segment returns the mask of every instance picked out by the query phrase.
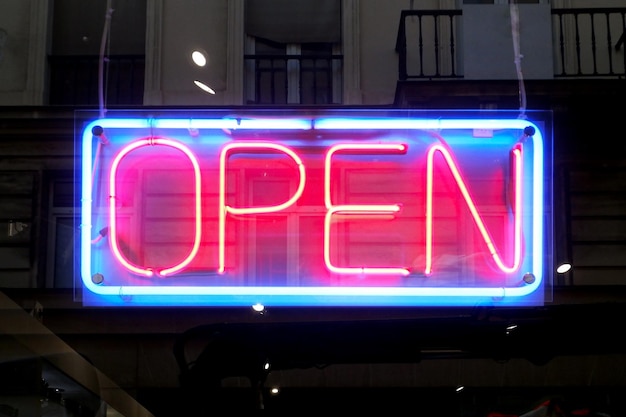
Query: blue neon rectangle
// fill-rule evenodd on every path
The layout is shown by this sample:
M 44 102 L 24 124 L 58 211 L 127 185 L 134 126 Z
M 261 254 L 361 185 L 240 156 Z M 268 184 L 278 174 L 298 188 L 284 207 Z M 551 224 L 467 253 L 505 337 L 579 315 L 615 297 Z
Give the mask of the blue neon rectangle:
M 359 111 L 276 112 L 205 112 L 184 118 L 177 111 L 157 118 L 151 116 L 113 117 L 91 120 L 81 132 L 81 206 L 80 271 L 85 305 L 138 306 L 175 305 L 246 306 L 257 304 L 283 306 L 451 306 L 482 305 L 542 305 L 550 284 L 546 273 L 550 257 L 549 181 L 550 136 L 542 120 L 521 119 L 502 112 L 420 113 L 421 112 Z M 219 182 L 220 151 L 232 143 L 280 144 L 300 156 L 307 175 L 302 197 L 287 209 L 255 214 L 225 214 L 224 229 L 225 272 L 215 272 L 218 257 Z M 224 164 L 229 167 L 223 199 L 234 207 L 255 207 L 276 204 L 293 195 L 298 181 L 295 159 L 274 155 L 264 147 L 263 152 L 250 151 Z M 163 139 L 190 152 L 196 158 L 202 184 L 198 203 L 202 208 L 197 255 L 173 276 L 143 276 L 125 266 L 113 249 L 140 272 L 170 255 L 175 265 L 185 256 L 172 253 L 191 247 L 194 221 L 192 158 L 175 153 L 149 156 Z M 406 152 L 393 155 L 355 151 L 337 155 L 325 172 L 326 151 L 337 144 L 359 145 L 406 144 Z M 511 198 L 513 149 L 521 150 L 520 213 L 513 213 Z M 358 274 L 353 265 L 401 265 L 409 271 L 406 276 Z M 338 214 L 325 230 L 328 200 L 347 206 L 348 221 Z M 429 218 L 433 225 L 432 273 L 424 273 Z M 383 204 L 399 205 L 399 215 L 382 216 Z M 347 274 L 327 270 L 329 264 L 352 267 Z M 505 268 L 518 252 L 512 240 L 519 243 L 519 260 L 510 271 Z M 426 185 L 429 157 L 432 164 L 432 193 Z M 435 209 L 429 216 L 425 197 L 431 195 Z M 133 162 L 124 155 L 145 156 L 146 161 Z M 330 240 L 329 259 L 324 265 L 325 242 Z M 107 235 L 112 219 L 118 225 L 113 236 Z M 141 151 L 127 148 L 143 140 Z M 518 240 L 513 232 L 518 218 L 520 235 Z M 325 207 L 325 186 L 331 190 Z M 373 215 L 360 208 L 373 206 Z M 111 197 L 119 200 L 111 207 Z

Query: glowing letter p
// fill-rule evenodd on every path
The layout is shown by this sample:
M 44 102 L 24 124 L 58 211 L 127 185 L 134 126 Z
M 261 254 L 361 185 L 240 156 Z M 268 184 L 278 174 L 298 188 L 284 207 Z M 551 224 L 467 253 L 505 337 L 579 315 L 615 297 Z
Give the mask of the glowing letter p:
M 231 143 L 226 145 L 222 150 L 220 154 L 219 197 L 219 258 L 218 273 L 223 273 L 225 269 L 225 226 L 227 213 L 236 214 L 252 214 L 278 212 L 292 205 L 299 199 L 303 192 L 306 181 L 305 170 L 304 166 L 299 156 L 289 148 L 281 145 L 272 143 L 249 142 L 247 143 Z M 297 164 L 299 171 L 299 184 L 295 193 L 286 201 L 280 204 L 270 206 L 250 207 L 234 207 L 226 205 L 226 165 L 229 153 L 236 151 L 275 151 L 283 153 L 290 157 Z

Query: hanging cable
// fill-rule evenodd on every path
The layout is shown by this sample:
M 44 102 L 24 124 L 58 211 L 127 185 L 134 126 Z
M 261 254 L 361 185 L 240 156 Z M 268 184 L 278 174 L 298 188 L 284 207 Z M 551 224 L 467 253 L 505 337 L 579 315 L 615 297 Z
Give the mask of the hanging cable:
M 98 70 L 98 84 L 99 106 L 99 117 L 104 119 L 106 111 L 105 109 L 104 76 L 105 69 L 104 64 L 106 58 L 105 53 L 109 44 L 110 35 L 109 33 L 111 17 L 113 11 L 112 6 L 112 0 L 107 0 L 104 24 L 99 53 Z M 97 147 L 94 155 L 91 182 L 92 191 L 96 183 L 96 177 L 99 173 L 98 168 L 98 163 L 101 156 L 103 146 L 109 143 L 101 126 L 94 126 L 92 132 L 95 138 L 98 138 L 97 143 Z M 100 232 L 100 238 L 105 236 Z
M 510 0 L 510 12 L 512 36 L 514 52 L 514 60 L 519 86 L 519 92 L 520 109 L 519 119 L 526 119 L 526 95 L 521 64 L 521 60 L 524 56 L 520 54 L 520 40 L 519 17 L 519 9 L 515 0 Z
M 113 10 L 111 6 L 112 0 L 107 0 L 104 26 L 101 41 L 99 59 L 98 84 L 100 117 L 103 118 L 105 114 L 104 83 L 104 73 L 105 51 L 109 42 L 109 33 L 111 17 Z

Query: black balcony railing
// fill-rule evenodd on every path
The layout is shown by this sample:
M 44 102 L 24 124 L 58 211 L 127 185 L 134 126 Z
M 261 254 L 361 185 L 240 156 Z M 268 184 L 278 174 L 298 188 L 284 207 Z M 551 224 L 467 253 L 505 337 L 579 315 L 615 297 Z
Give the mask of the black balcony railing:
M 246 104 L 311 104 L 318 105 L 341 104 L 341 87 L 343 56 L 332 54 L 300 55 L 262 54 L 246 54 L 244 58 L 246 69 L 246 88 L 249 92 L 246 98 Z
M 100 60 L 99 56 L 90 55 L 86 56 L 68 55 L 70 56 L 49 56 L 50 75 L 49 84 L 49 105 L 86 105 L 95 106 L 99 104 L 99 66 Z M 123 56 L 108 56 L 103 63 L 103 94 L 107 105 L 143 105 L 145 57 L 141 55 L 125 55 Z
M 418 79 L 459 78 L 463 76 L 457 73 L 457 45 L 459 21 L 462 15 L 462 10 L 403 10 L 401 14 L 400 23 L 398 30 L 395 49 L 399 56 L 399 63 L 398 67 L 400 80 Z M 415 62 L 416 66 L 409 71 L 409 59 Z M 444 60 L 449 64 L 444 68 L 442 64 Z
M 551 9 L 552 19 L 553 68 L 554 77 L 602 78 L 624 78 L 626 74 L 626 8 L 572 8 L 572 9 Z M 458 32 L 461 26 L 462 10 L 402 10 L 400 19 L 395 48 L 399 58 L 398 73 L 399 80 L 439 79 L 462 78 L 463 74 L 459 73 L 460 52 L 458 45 L 462 35 Z
M 626 8 L 577 8 L 573 9 L 552 9 L 553 25 L 553 37 L 555 57 L 555 77 L 616 77 L 623 78 L 626 74 L 626 57 L 624 43 L 624 38 L 626 31 Z
M 570 9 L 552 9 L 553 74 L 555 78 L 626 78 L 626 8 L 574 8 Z M 343 55 L 330 54 L 312 54 L 292 55 L 267 54 L 263 55 L 244 55 L 246 92 L 245 104 L 312 104 L 316 105 L 341 104 Z M 449 79 L 463 78 L 461 61 L 463 57 L 460 45 L 463 10 L 448 9 L 444 10 L 402 10 L 395 47 L 398 57 L 398 80 Z M 49 56 L 49 105 L 97 105 L 99 101 L 99 56 Z M 143 105 L 145 56 L 108 56 L 104 63 L 103 93 L 107 105 Z

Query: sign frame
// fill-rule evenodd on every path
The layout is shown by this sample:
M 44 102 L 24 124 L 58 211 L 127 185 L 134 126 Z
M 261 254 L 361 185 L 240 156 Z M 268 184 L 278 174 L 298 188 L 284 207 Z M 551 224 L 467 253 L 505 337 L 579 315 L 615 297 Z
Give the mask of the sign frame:
M 257 304 L 268 306 L 370 306 L 385 307 L 412 306 L 541 305 L 551 296 L 552 242 L 552 160 L 551 114 L 547 112 L 527 112 L 523 118 L 511 111 L 479 111 L 363 109 L 241 109 L 165 110 L 159 112 L 133 111 L 108 112 L 105 118 L 78 117 L 83 121 L 77 136 L 77 150 L 81 155 L 79 168 L 81 204 L 80 237 L 77 249 L 83 304 L 102 306 L 249 306 Z M 358 279 L 352 279 L 348 285 L 256 285 L 252 284 L 222 285 L 176 285 L 162 280 L 185 269 L 196 254 L 201 242 L 201 214 L 196 215 L 196 237 L 190 254 L 175 265 L 156 271 L 127 261 L 117 237 L 115 199 L 116 170 L 112 168 L 123 163 L 125 157 L 140 148 L 157 146 L 174 148 L 185 154 L 196 175 L 199 188 L 203 161 L 198 162 L 193 155 L 193 144 L 204 137 L 208 146 L 221 147 L 222 168 L 228 166 L 229 151 L 254 152 L 252 142 L 234 137 L 232 132 L 245 132 L 263 137 L 258 146 L 266 153 L 275 150 L 300 170 L 300 188 L 304 187 L 305 164 L 284 137 L 299 132 L 322 132 L 320 142 L 305 144 L 332 149 L 325 155 L 328 165 L 344 151 L 368 153 L 368 146 L 380 154 L 406 152 L 397 138 L 414 131 L 427 132 L 442 137 L 452 132 L 452 143 L 432 145 L 424 157 L 434 165 L 437 157 L 457 176 L 456 185 L 479 230 L 484 244 L 501 271 L 513 273 L 518 279 L 505 285 L 478 285 L 444 286 L 416 284 L 404 285 L 360 285 Z M 519 203 L 530 216 L 513 217 L 515 241 L 524 246 L 511 257 L 499 256 L 496 242 L 489 237 L 489 227 L 483 224 L 480 208 L 473 207 L 470 187 L 465 187 L 459 172 L 464 168 L 455 162 L 455 146 L 473 146 L 485 153 L 502 130 L 505 139 L 524 152 L 519 162 L 519 185 L 528 199 Z M 334 216 L 365 215 L 383 216 L 402 209 L 399 204 L 379 205 L 333 204 L 331 197 L 326 196 L 324 236 L 330 243 L 324 243 L 325 266 L 337 274 L 360 275 L 388 274 L 429 276 L 432 257 L 428 258 L 429 238 L 432 246 L 432 227 L 426 226 L 426 259 L 419 275 L 406 268 L 344 267 L 331 259 L 333 239 L 330 225 Z M 269 207 L 228 205 L 225 190 L 220 207 L 220 232 L 223 217 L 254 215 L 278 211 L 293 204 L 301 194 L 292 193 L 289 201 L 271 203 Z M 118 259 L 131 274 L 157 278 L 149 284 L 108 283 L 112 273 L 105 270 L 108 264 L 98 259 L 116 252 Z M 93 204 L 97 198 L 95 176 L 99 169 L 105 169 L 109 180 L 109 190 L 97 192 L 108 197 L 108 224 L 104 226 Z M 226 242 L 229 238 L 223 232 L 220 237 L 217 271 L 222 275 L 226 267 Z M 118 145 L 117 158 L 102 160 L 102 149 L 112 143 Z M 347 133 L 355 137 L 339 146 L 326 132 L 342 137 Z M 198 211 L 204 204 L 198 190 L 195 203 Z M 427 197 L 425 219 L 434 204 Z M 101 240 L 109 244 L 96 250 L 95 243 Z M 376 132 L 384 132 L 384 138 L 375 139 Z M 434 167 L 424 177 L 437 175 Z M 132 145 L 127 145 L 128 137 L 134 137 Z M 266 140 L 273 135 L 279 139 L 273 141 Z M 332 187 L 325 178 L 327 190 Z

